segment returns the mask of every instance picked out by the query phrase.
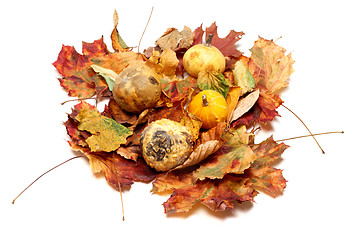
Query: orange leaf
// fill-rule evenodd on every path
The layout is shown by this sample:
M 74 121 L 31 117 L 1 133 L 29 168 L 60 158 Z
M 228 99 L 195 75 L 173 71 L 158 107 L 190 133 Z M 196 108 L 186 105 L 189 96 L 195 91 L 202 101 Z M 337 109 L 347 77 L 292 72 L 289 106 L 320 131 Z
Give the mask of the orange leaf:
M 252 52 L 251 57 L 256 65 L 265 72 L 265 78 L 260 78 L 257 84 L 263 85 L 265 87 L 272 93 L 278 93 L 280 90 L 288 85 L 288 81 L 290 76 L 293 72 L 292 66 L 294 62 L 291 56 L 291 54 L 285 55 L 286 50 L 278 45 L 272 40 L 267 40 L 260 37 L 255 43 L 251 51 Z

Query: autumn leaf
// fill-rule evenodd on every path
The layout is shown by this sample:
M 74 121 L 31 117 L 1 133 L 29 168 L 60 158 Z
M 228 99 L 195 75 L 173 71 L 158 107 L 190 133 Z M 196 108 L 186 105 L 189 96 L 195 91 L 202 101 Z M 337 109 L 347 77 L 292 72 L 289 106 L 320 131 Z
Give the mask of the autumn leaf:
M 109 53 L 105 44 L 102 37 L 101 39 L 97 40 L 92 43 L 82 42 L 82 53 L 84 54 L 80 54 L 71 46 L 67 46 L 63 45 L 57 59 L 53 64 L 57 70 L 62 76 L 60 79 L 59 77 L 60 85 L 68 92 L 69 96 L 77 97 L 81 98 L 93 96 L 96 92 L 96 87 L 95 83 L 92 78 L 96 74 L 90 67 L 91 64 L 90 59 L 99 57 L 103 56 Z
M 157 47 L 158 46 L 163 50 L 170 49 L 176 51 L 183 48 L 188 48 L 192 45 L 194 36 L 191 29 L 190 28 L 185 26 L 183 30 L 181 32 L 179 31 L 175 28 L 171 28 L 167 29 L 165 33 L 155 42 Z
M 110 118 L 103 116 L 95 109 L 86 107 L 81 109 L 80 109 L 75 119 L 79 122 L 77 128 L 81 131 L 87 131 L 92 134 L 91 136 L 86 139 L 86 142 L 90 148 L 92 152 L 103 151 L 108 152 L 116 150 L 120 145 L 126 143 L 126 138 L 134 133 L 129 129 L 118 123 L 114 120 Z
M 117 122 L 121 124 L 128 124 L 132 125 L 136 123 L 137 119 L 137 115 L 136 114 L 127 112 L 122 109 L 113 98 L 111 99 L 110 99 L 108 104 L 109 105 L 105 106 L 104 112 L 101 114 L 107 117 L 112 118 Z
M 187 77 L 186 79 L 182 79 L 175 77 L 171 78 L 162 78 L 161 81 L 162 87 L 164 94 L 174 102 L 180 101 L 182 100 L 189 95 L 191 89 L 197 87 L 197 79 L 192 77 Z
M 278 45 L 272 40 L 266 40 L 260 37 L 259 38 L 254 45 L 250 50 L 252 52 L 251 57 L 256 65 L 265 72 L 265 77 L 258 79 L 257 85 L 258 84 L 262 85 L 266 88 L 273 93 L 278 93 L 280 90 L 288 85 L 288 81 L 290 76 L 293 72 L 292 66 L 294 62 L 291 56 L 291 53 L 285 55 L 286 50 Z
M 278 144 L 274 141 L 272 136 L 266 140 L 259 144 L 252 147 L 253 150 L 256 155 L 256 159 L 247 173 L 251 182 L 253 187 L 257 189 L 265 192 L 275 197 L 282 193 L 286 186 L 286 181 L 282 174 L 282 170 L 276 169 L 271 166 L 274 162 L 281 158 L 282 153 L 289 147 L 283 143 Z
M 190 170 L 184 169 L 186 170 L 180 170 L 168 173 L 159 174 L 153 183 L 152 193 L 163 193 L 172 191 L 172 194 L 168 200 L 163 204 L 165 213 L 176 213 L 187 212 L 196 204 L 201 203 L 206 206 L 215 211 L 222 211 L 234 208 L 234 202 L 252 201 L 257 194 L 256 190 L 246 183 L 246 179 L 230 175 L 226 175 L 223 179 L 198 181 L 193 181 L 191 177 Z
M 234 80 L 235 86 L 237 86 L 241 87 L 241 96 L 247 93 L 248 92 L 252 92 L 256 85 L 256 82 L 251 73 L 244 62 L 240 59 L 235 63 L 233 71 Z
M 213 71 L 201 71 L 198 75 L 197 83 L 199 88 L 202 90 L 214 90 L 222 94 L 225 99 L 229 91 L 229 86 L 223 74 L 219 72 Z
M 252 150 L 248 145 L 249 138 L 251 134 L 246 133 L 245 125 L 236 129 L 231 129 L 226 133 L 224 137 L 226 144 L 222 145 L 220 149 L 210 156 L 207 159 L 193 174 L 196 179 L 204 180 L 205 178 L 214 179 L 219 179 L 223 178 L 227 174 L 231 173 L 238 174 L 242 174 L 244 170 L 250 167 L 251 163 L 255 160 L 255 156 Z
M 213 34 L 213 37 L 211 45 L 217 47 L 223 54 L 225 56 L 232 58 L 237 58 L 241 56 L 242 54 L 236 47 L 235 45 L 241 38 L 244 33 L 242 32 L 237 32 L 233 30 L 230 31 L 228 35 L 224 38 L 221 38 L 218 36 L 217 29 L 218 28 L 215 22 L 210 26 L 211 27 L 206 28 L 205 33 L 206 39 L 209 34 Z
M 273 120 L 275 117 L 280 116 L 277 111 L 277 109 L 283 102 L 279 96 L 272 93 L 260 85 L 258 87 L 257 92 L 259 88 L 259 96 L 256 102 L 252 108 L 242 116 L 231 124 L 233 127 L 238 126 L 243 124 L 248 126 L 252 123 L 266 123 Z
M 226 126 L 225 123 L 218 123 L 216 127 L 210 129 L 210 130 L 203 132 L 200 133 L 200 136 L 196 141 L 193 148 L 194 148 L 193 152 L 192 152 L 187 160 L 181 165 L 175 168 L 176 169 L 186 168 L 187 167 L 192 166 L 199 163 L 214 153 L 219 150 L 219 148 L 223 145 L 224 141 L 223 142 L 222 135 L 224 130 Z
M 226 98 L 227 106 L 228 106 L 227 119 L 227 125 L 229 126 L 231 118 L 233 112 L 237 106 L 239 98 L 240 98 L 240 94 L 242 90 L 241 87 L 230 87 L 229 92 Z
M 117 26 L 119 22 L 119 19 L 118 14 L 116 10 L 114 10 L 114 16 L 113 14 L 114 24 L 114 28 L 110 36 L 112 42 L 112 46 L 114 50 L 118 52 L 121 51 L 129 51 L 129 48 L 120 35 L 118 29 L 117 31 Z
M 257 101 L 260 95 L 259 90 L 256 90 L 240 100 L 237 105 L 230 114 L 229 121 L 229 123 L 231 123 L 239 118 L 250 110 L 254 105 Z
M 127 160 L 114 152 L 106 153 L 108 152 L 91 152 L 88 148 L 84 148 L 77 145 L 72 142 L 69 142 L 72 149 L 77 151 L 81 151 L 89 160 L 90 166 L 94 174 L 100 173 L 104 174 L 105 178 L 115 189 L 120 190 L 120 185 L 122 189 L 131 185 L 135 182 L 149 182 L 153 180 L 156 176 L 156 172 L 147 165 L 144 160 L 140 159 L 136 161 Z

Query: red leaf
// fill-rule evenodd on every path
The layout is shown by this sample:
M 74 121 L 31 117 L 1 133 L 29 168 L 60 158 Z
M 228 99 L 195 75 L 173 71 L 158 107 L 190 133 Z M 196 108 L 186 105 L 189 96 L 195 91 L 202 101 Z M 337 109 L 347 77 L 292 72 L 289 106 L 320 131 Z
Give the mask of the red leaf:
M 232 124 L 233 128 L 234 127 L 241 125 L 245 125 L 247 126 L 254 122 L 259 123 L 266 123 L 273 120 L 276 116 L 280 116 L 276 110 L 283 102 L 279 96 L 272 93 L 260 85 L 256 87 L 260 89 L 260 94 L 258 99 L 255 105 L 245 114 Z
M 241 38 L 244 33 L 242 32 L 237 32 L 233 30 L 231 30 L 229 34 L 224 38 L 221 38 L 218 36 L 216 23 L 215 22 L 208 28 L 206 28 L 206 39 L 209 34 L 213 34 L 214 35 L 212 41 L 211 45 L 212 45 L 218 48 L 224 55 L 225 56 L 236 58 L 240 57 L 243 54 L 239 51 L 238 51 L 235 45 Z
M 62 76 L 59 80 L 62 87 L 68 92 L 70 96 L 83 98 L 84 97 L 90 97 L 94 95 L 96 91 L 96 85 L 97 79 L 91 79 L 96 73 L 89 67 L 92 63 L 90 60 L 97 57 L 103 56 L 109 53 L 105 44 L 102 37 L 101 39 L 97 40 L 92 43 L 82 42 L 82 49 L 83 55 L 78 53 L 73 46 L 67 46 L 63 45 L 57 59 L 53 64 L 57 70 Z M 99 92 L 104 91 L 104 88 L 99 90 Z

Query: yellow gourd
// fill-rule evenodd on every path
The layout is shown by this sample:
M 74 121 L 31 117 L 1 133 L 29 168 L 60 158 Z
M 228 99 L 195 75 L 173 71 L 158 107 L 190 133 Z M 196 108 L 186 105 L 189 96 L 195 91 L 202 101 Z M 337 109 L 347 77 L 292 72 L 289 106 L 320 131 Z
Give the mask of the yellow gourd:
M 225 99 L 219 92 L 212 90 L 203 90 L 194 97 L 191 101 L 188 108 L 189 112 L 200 118 L 203 123 L 202 128 L 209 129 L 216 126 L 218 122 L 226 121 L 228 110 L 227 103 Z

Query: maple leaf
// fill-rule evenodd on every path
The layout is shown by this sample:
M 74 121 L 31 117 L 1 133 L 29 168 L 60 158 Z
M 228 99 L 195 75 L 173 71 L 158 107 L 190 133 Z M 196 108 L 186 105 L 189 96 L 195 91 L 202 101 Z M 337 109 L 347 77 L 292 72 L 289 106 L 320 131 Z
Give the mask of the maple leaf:
M 257 66 L 265 72 L 265 77 L 258 78 L 256 83 L 262 85 L 266 88 L 273 93 L 278 93 L 280 90 L 288 85 L 289 76 L 294 72 L 292 66 L 294 62 L 291 56 L 291 53 L 285 55 L 286 50 L 275 43 L 271 40 L 267 40 L 263 38 L 259 37 L 259 38 L 254 45 L 250 50 L 252 53 L 250 57 Z
M 195 182 L 192 178 L 190 169 L 183 170 L 180 170 L 168 173 L 158 174 L 153 184 L 152 193 L 160 193 L 172 191 L 172 195 L 170 197 L 163 205 L 166 213 L 173 213 L 188 212 L 195 204 L 200 203 L 215 211 L 222 211 L 234 208 L 233 202 L 237 202 L 252 201 L 257 194 L 256 190 L 246 183 L 246 179 L 230 175 L 226 175 L 223 179 L 198 181 Z
M 74 142 L 68 142 L 73 150 L 80 151 L 89 159 L 90 166 L 94 174 L 100 173 L 104 174 L 105 178 L 115 189 L 120 190 L 120 186 L 122 188 L 127 187 L 131 185 L 136 181 L 141 182 L 149 182 L 153 180 L 156 176 L 156 172 L 147 165 L 144 160 L 140 159 L 140 158 L 135 161 L 131 161 L 124 158 L 114 152 L 91 152 L 89 148 L 84 148 L 73 143 Z
M 214 22 L 212 25 L 205 30 L 206 38 L 209 34 L 213 34 L 213 37 L 211 45 L 216 47 L 222 52 L 225 57 L 236 58 L 240 57 L 242 54 L 236 47 L 235 45 L 241 38 L 244 33 L 242 32 L 237 32 L 233 30 L 230 31 L 228 35 L 224 38 L 221 38 L 218 36 L 216 23 Z
M 163 91 L 166 96 L 171 99 L 172 102 L 177 102 L 182 100 L 189 95 L 189 94 L 191 90 L 192 89 L 197 87 L 197 79 L 193 77 L 188 77 L 185 79 L 180 79 L 176 77 L 172 77 L 174 78 L 162 78 L 161 81 Z
M 117 149 L 122 144 L 127 142 L 126 138 L 131 135 L 132 135 L 133 131 L 116 122 L 116 121 L 110 118 L 101 115 L 97 109 L 86 103 L 83 102 L 75 106 L 77 107 L 74 115 L 70 115 L 77 121 L 77 130 L 82 131 L 86 131 L 92 134 L 84 139 L 87 144 L 92 152 L 101 151 L 109 152 Z
M 204 180 L 206 178 L 215 179 L 219 179 L 223 178 L 227 174 L 232 173 L 236 174 L 240 174 L 244 173 L 244 170 L 250 167 L 251 163 L 255 160 L 255 155 L 252 150 L 248 145 L 249 139 L 252 134 L 246 132 L 246 126 L 242 126 L 236 129 L 230 129 L 223 137 L 226 143 L 220 149 L 210 156 L 207 159 L 193 174 L 196 179 Z
M 69 96 L 77 97 L 81 98 L 93 96 L 96 92 L 96 87 L 95 82 L 92 78 L 96 73 L 89 67 L 91 64 L 90 59 L 98 57 L 105 55 L 109 53 L 105 44 L 102 39 L 96 40 L 92 43 L 82 42 L 82 53 L 84 54 L 80 54 L 71 46 L 67 46 L 63 45 L 57 59 L 53 64 L 57 70 L 62 76 L 62 78 L 59 78 L 60 84 L 69 94 Z
M 286 150 L 289 146 L 282 143 L 279 144 L 274 141 L 272 136 L 267 139 L 259 144 L 253 146 L 252 149 L 256 155 L 256 159 L 253 163 L 250 169 L 246 172 L 251 182 L 253 187 L 257 189 L 265 192 L 272 196 L 276 197 L 282 193 L 286 186 L 286 181 L 282 174 L 282 170 L 276 169 L 271 166 L 274 162 L 281 158 L 282 153 Z

